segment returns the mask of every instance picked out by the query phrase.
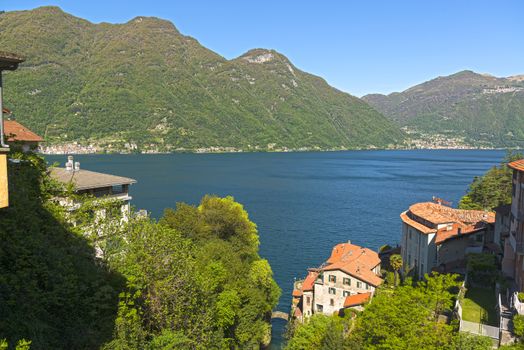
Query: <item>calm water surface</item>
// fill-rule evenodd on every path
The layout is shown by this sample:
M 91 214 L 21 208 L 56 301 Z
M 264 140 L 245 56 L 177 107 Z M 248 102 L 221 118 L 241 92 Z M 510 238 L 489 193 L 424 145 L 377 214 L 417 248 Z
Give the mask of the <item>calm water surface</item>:
M 204 194 L 231 195 L 245 206 L 252 220 L 257 223 L 261 240 L 260 254 L 270 262 L 276 280 L 283 292 L 278 309 L 287 312 L 290 304 L 293 279 L 304 275 L 307 268 L 317 266 L 328 257 L 334 244 L 350 240 L 356 244 L 376 249 L 386 243 L 394 244 L 399 242 L 401 228 L 399 214 L 414 202 L 431 200 L 432 196 L 437 196 L 457 204 L 471 180 L 502 160 L 504 151 L 452 150 L 423 150 L 417 151 L 362 151 L 307 153 L 194 154 L 148 155 L 83 155 L 75 157 L 84 169 L 131 177 L 139 182 L 131 187 L 134 206 L 149 210 L 153 217 L 161 217 L 164 208 L 173 206 L 179 201 L 196 204 Z M 280 348 L 283 321 L 274 321 L 273 349 Z M 49 163 L 57 161 L 63 166 L 66 156 L 47 156 Z

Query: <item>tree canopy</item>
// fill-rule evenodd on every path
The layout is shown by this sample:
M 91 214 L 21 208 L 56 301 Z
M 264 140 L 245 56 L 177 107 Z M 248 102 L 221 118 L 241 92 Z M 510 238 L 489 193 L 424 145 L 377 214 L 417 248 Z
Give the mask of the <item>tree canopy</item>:
M 53 200 L 57 196 L 81 199 L 49 178 L 43 158 L 33 155 L 15 154 L 21 161 L 9 167 L 11 206 L 0 211 L 0 237 L 3 243 L 0 247 L 0 348 L 10 345 L 34 349 L 236 349 L 256 348 L 270 341 L 270 315 L 280 296 L 280 289 L 275 283 L 269 263 L 258 255 L 259 242 L 257 228 L 241 205 L 232 198 L 204 197 L 198 207 L 179 203 L 176 209 L 168 209 L 160 221 L 132 216 L 125 224 L 120 220 L 118 202 L 84 197 L 82 207 L 74 212 L 66 211 Z M 96 257 L 95 248 L 103 255 Z
M 465 196 L 462 197 L 459 203 L 459 209 L 486 210 L 493 210 L 495 207 L 511 203 L 512 179 L 512 170 L 508 168 L 507 163 L 515 160 L 524 158 L 524 154 L 518 153 L 508 152 L 503 162 L 498 166 L 493 167 L 482 176 L 475 177 L 472 183 L 471 183 Z

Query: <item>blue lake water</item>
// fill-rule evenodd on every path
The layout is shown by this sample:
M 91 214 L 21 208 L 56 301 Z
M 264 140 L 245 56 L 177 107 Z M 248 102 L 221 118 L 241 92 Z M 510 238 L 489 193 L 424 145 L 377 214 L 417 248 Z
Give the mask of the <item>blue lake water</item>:
M 500 163 L 504 156 L 504 151 L 490 150 L 418 150 L 414 151 L 370 151 L 283 153 L 133 155 L 80 155 L 75 157 L 84 169 L 130 177 L 139 181 L 130 188 L 134 206 L 149 210 L 153 217 L 160 217 L 164 208 L 173 206 L 179 201 L 196 204 L 204 194 L 231 195 L 245 206 L 252 220 L 257 223 L 260 236 L 260 254 L 270 262 L 276 280 L 283 292 L 278 309 L 287 312 L 290 304 L 293 279 L 304 275 L 307 268 L 317 266 L 327 258 L 335 244 L 349 240 L 356 244 L 375 249 L 386 243 L 395 244 L 399 241 L 401 228 L 399 214 L 414 202 L 431 200 L 433 196 L 440 197 L 456 205 L 474 176 L 479 176 L 492 166 Z M 274 321 L 273 349 L 280 348 L 283 321 Z M 63 166 L 66 156 L 46 156 L 50 163 L 57 161 Z

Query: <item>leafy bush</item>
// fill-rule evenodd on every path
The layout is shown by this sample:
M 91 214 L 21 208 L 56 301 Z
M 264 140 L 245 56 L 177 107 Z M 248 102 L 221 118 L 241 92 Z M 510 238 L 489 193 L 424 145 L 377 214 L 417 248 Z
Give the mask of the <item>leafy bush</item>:
M 524 302 L 524 292 L 518 292 L 517 297 L 518 295 L 518 299 L 520 302 Z
M 524 337 L 524 316 L 519 314 L 515 314 L 513 318 L 513 332 L 515 336 L 522 340 Z
M 496 281 L 499 275 L 497 264 L 497 260 L 495 255 L 487 253 L 471 253 L 467 255 L 467 270 L 469 282 L 480 284 L 487 286 L 493 285 Z

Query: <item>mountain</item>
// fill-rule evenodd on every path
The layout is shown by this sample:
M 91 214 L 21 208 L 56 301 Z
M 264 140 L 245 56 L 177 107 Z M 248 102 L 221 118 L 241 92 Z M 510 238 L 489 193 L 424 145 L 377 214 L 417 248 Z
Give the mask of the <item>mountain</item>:
M 400 93 L 396 92 L 388 95 L 375 94 L 365 95 L 363 99 L 390 119 L 409 130 L 429 134 L 440 134 L 452 137 L 463 137 L 467 144 L 501 147 L 524 147 L 524 76 L 519 76 L 500 78 L 485 74 L 480 74 L 470 71 L 462 71 L 452 75 L 437 78 L 412 87 Z
M 250 50 L 236 59 L 228 60 L 199 44 L 197 40 L 181 34 L 172 23 L 158 18 L 137 17 L 124 24 L 92 23 L 65 13 L 56 7 L 43 7 L 32 10 L 9 12 L 0 15 L 0 48 L 24 55 L 28 59 L 17 72 L 5 74 L 5 103 L 20 121 L 53 143 L 74 142 L 94 142 L 111 147 L 135 144 L 142 150 L 175 150 L 219 146 L 250 150 L 314 148 L 361 148 L 384 147 L 402 142 L 405 136 L 401 129 L 360 99 L 332 88 L 323 79 L 299 70 L 283 55 L 273 50 L 258 49 Z

